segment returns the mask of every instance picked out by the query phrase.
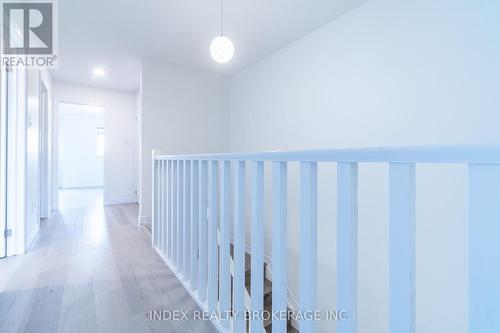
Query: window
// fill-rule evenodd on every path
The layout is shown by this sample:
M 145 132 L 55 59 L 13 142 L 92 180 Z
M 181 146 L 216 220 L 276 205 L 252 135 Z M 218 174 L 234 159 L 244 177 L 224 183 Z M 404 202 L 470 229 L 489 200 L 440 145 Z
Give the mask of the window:
M 104 154 L 104 127 L 97 127 L 96 146 L 96 155 L 99 156 L 103 156 Z

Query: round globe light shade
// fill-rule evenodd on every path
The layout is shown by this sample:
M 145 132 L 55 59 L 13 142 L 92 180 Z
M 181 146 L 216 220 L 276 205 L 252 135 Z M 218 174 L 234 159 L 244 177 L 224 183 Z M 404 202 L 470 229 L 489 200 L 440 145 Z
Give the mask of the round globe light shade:
M 233 56 L 234 52 L 234 48 L 233 44 L 230 39 L 224 36 L 217 36 L 212 42 L 210 46 L 210 54 L 214 60 L 220 63 L 225 63 L 229 61 Z

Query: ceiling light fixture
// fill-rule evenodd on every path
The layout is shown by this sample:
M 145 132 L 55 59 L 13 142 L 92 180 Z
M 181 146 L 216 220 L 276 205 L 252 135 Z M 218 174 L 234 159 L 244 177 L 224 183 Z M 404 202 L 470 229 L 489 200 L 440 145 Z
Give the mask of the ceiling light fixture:
M 224 21 L 223 20 L 223 0 L 221 0 L 221 34 L 213 40 L 210 46 L 210 54 L 214 60 L 220 63 L 225 63 L 229 61 L 232 57 L 234 53 L 234 47 L 232 41 L 223 34 Z
M 95 77 L 99 78 L 104 77 L 105 73 L 105 70 L 101 67 L 97 67 L 93 69 L 93 73 L 94 77 Z

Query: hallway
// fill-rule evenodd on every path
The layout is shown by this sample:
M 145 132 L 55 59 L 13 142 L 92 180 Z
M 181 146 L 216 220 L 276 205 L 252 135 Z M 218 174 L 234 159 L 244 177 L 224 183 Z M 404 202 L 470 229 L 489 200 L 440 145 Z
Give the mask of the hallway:
M 0 332 L 73 332 L 217 332 L 210 322 L 196 321 L 149 321 L 149 310 L 197 310 L 197 305 L 151 247 L 150 236 L 146 230 L 137 226 L 138 207 L 134 204 L 102 206 L 102 191 L 95 189 L 83 190 L 65 190 L 60 192 L 60 211 L 53 214 L 49 219 L 42 223 L 41 230 L 26 255 L 11 257 L 0 261 Z

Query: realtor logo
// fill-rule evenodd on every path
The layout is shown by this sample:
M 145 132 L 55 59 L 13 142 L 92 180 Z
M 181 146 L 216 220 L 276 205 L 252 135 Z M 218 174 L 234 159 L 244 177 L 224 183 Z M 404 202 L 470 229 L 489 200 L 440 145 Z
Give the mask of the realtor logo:
M 28 1 L 16 0 L 4 0 L 2 3 L 2 16 L 3 20 L 2 31 L 2 65 L 13 66 L 40 67 L 54 67 L 57 57 L 55 53 L 57 44 L 56 23 L 56 4 L 54 0 L 37 1 L 35 0 Z

